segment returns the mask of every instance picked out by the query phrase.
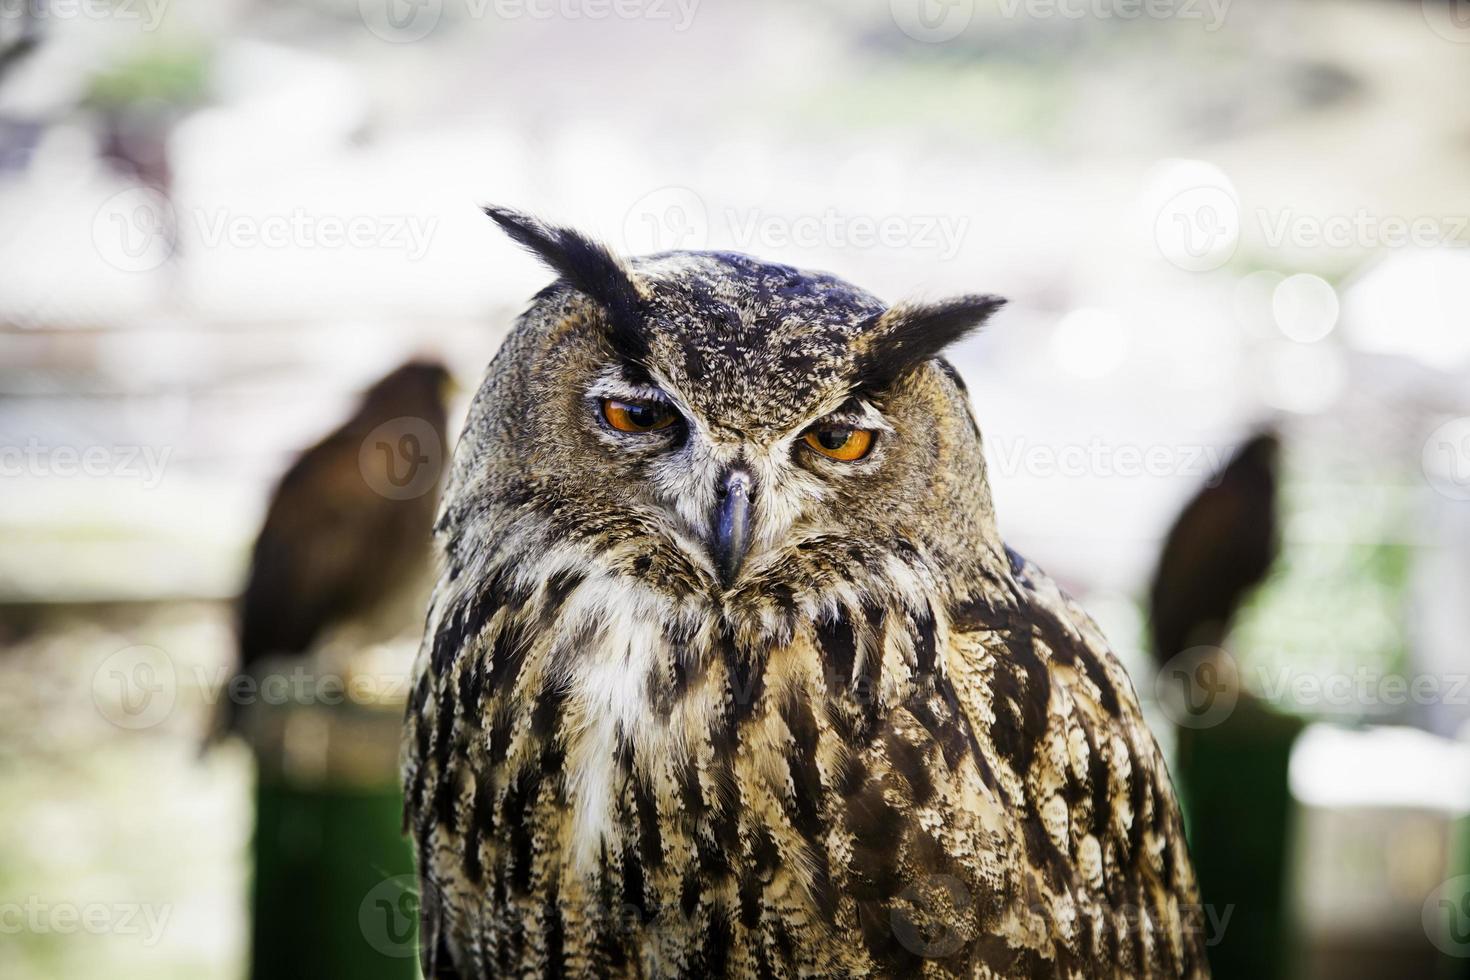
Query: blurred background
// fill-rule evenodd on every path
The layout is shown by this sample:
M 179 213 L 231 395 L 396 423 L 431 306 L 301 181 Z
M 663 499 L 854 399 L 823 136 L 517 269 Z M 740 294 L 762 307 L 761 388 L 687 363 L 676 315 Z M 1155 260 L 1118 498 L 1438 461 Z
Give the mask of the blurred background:
M 477 206 L 503 203 L 587 230 L 626 252 L 724 248 L 836 273 L 888 299 L 985 290 L 1012 300 L 983 335 L 954 350 L 982 428 L 1004 534 L 1085 602 L 1127 663 L 1179 784 L 1201 879 L 1217 977 L 1454 977 L 1470 966 L 1470 761 L 1461 728 L 1470 716 L 1470 73 L 1470 9 L 1460 0 L 543 0 L 0 0 L 0 977 L 90 977 L 414 976 L 411 861 L 397 836 L 396 731 L 421 614 L 422 567 L 383 571 L 339 541 L 293 554 L 272 544 L 319 513 L 374 541 L 431 505 L 464 402 L 515 316 L 548 276 L 494 231 Z M 230 686 L 241 651 L 240 593 L 258 585 L 260 623 L 287 622 L 271 586 L 328 552 L 373 580 L 312 610 L 292 641 L 311 678 L 284 697 Z M 421 411 L 365 392 L 406 361 L 444 364 L 452 378 Z M 307 501 L 268 503 L 281 476 L 314 444 L 289 481 Z M 391 594 L 393 615 L 367 625 L 358 600 Z

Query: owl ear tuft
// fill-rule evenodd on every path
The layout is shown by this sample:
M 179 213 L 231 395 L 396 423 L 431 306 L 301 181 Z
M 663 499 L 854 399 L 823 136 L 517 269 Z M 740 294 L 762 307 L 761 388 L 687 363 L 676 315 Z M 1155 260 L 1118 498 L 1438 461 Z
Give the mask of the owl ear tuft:
M 597 302 L 607 312 L 610 323 L 609 339 L 617 351 L 634 362 L 641 362 L 647 355 L 647 341 L 641 328 L 640 297 L 626 268 L 605 246 L 573 230 L 549 225 L 531 216 L 504 207 L 486 206 L 481 209 L 518 244 L 530 251 L 574 289 Z
M 876 317 L 864 334 L 865 344 L 859 352 L 857 363 L 858 385 L 873 390 L 883 390 L 926 361 L 939 355 L 943 349 L 984 324 L 1007 300 L 997 296 L 980 294 L 963 296 L 934 303 L 896 305 Z

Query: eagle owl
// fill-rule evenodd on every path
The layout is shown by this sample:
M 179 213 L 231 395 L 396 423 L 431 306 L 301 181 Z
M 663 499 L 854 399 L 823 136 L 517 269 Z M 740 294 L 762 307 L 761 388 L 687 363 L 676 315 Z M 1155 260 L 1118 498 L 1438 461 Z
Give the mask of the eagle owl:
M 991 295 L 890 307 L 840 279 L 724 252 L 673 252 L 623 261 L 583 235 L 494 207 L 486 213 L 559 275 L 526 310 L 486 372 L 459 443 L 437 528 L 443 559 L 408 704 L 404 749 L 405 821 L 418 849 L 424 976 L 1088 976 L 1205 976 L 1200 910 L 1175 798 L 1127 677 L 1090 619 L 1044 575 L 999 539 L 977 429 L 962 381 L 939 353 L 1002 305 Z

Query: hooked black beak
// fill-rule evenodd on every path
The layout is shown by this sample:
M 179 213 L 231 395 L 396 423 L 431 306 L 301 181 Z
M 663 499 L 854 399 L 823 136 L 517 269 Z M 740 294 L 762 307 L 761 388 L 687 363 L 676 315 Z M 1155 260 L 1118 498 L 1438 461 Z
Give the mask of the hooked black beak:
M 716 490 L 717 501 L 713 518 L 713 537 L 711 548 L 724 587 L 729 588 L 738 573 L 749 546 L 749 529 L 752 504 L 753 480 L 747 472 L 738 468 L 727 471 L 721 478 Z

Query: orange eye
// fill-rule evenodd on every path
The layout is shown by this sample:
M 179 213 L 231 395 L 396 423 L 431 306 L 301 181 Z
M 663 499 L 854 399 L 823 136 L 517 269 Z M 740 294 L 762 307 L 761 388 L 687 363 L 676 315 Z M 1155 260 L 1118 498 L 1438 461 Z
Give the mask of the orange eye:
M 608 424 L 618 431 L 634 433 L 655 431 L 667 427 L 673 423 L 676 416 L 670 407 L 660 402 L 652 401 L 624 401 L 613 399 L 602 399 L 601 411 Z
M 804 437 L 805 443 L 823 456 L 840 461 L 849 462 L 861 459 L 869 453 L 874 440 L 874 431 L 840 426 L 822 426 L 808 431 Z

